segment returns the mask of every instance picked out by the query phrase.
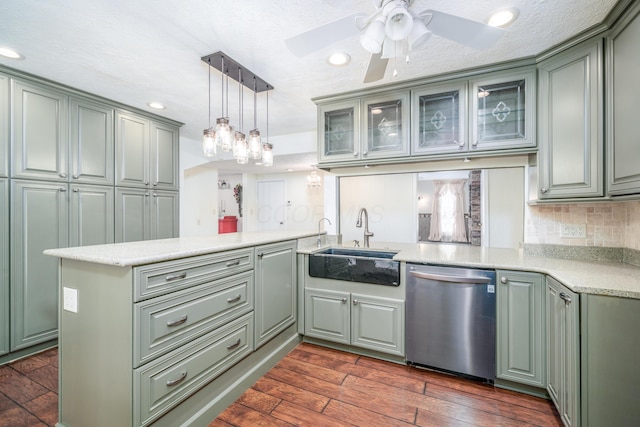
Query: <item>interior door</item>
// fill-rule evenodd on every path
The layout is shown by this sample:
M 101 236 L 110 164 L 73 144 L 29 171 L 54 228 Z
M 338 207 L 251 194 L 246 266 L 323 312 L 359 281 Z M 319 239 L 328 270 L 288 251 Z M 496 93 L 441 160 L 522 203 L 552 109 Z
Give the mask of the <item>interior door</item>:
M 285 198 L 285 185 L 284 180 L 276 180 L 272 181 L 260 181 L 257 183 L 258 215 L 258 231 L 263 231 L 284 230 L 285 226 L 286 213 Z

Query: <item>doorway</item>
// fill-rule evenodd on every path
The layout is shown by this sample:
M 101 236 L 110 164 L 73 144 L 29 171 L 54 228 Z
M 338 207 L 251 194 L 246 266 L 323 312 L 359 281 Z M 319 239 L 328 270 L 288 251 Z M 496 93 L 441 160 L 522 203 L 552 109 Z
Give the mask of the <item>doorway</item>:
M 284 180 L 273 180 L 271 181 L 258 181 L 257 185 L 258 217 L 258 231 L 264 231 L 285 230 L 285 202 L 286 196 Z

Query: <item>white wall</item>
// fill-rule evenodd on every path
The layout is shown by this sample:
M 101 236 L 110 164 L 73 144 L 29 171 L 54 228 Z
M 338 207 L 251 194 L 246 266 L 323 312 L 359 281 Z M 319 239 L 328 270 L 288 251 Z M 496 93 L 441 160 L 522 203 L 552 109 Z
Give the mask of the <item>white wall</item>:
M 482 190 L 483 197 L 487 196 L 485 200 L 487 214 L 483 214 L 483 246 L 495 247 L 510 248 L 518 248 L 524 239 L 524 168 L 503 168 L 501 169 L 489 169 L 483 171 L 483 179 L 486 184 Z
M 212 169 L 205 167 L 194 167 L 183 171 L 181 179 L 180 208 L 180 237 L 217 234 L 218 230 L 218 208 L 217 204 L 218 192 L 217 184 L 218 176 L 217 170 Z

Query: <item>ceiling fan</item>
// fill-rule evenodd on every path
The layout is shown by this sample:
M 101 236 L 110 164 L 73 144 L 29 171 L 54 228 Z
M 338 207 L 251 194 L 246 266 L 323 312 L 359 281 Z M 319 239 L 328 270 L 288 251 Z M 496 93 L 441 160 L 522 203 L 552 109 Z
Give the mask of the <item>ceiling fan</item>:
M 302 33 L 286 40 L 285 43 L 291 52 L 300 57 L 311 53 L 338 41 L 360 33 L 360 44 L 372 54 L 364 79 L 365 83 L 377 81 L 383 78 L 390 58 L 407 55 L 422 45 L 434 34 L 479 50 L 485 50 L 492 46 L 504 33 L 503 29 L 446 13 L 428 9 L 418 12 L 412 10 L 413 0 L 373 0 L 375 12 L 368 16 L 361 14 L 353 14 Z

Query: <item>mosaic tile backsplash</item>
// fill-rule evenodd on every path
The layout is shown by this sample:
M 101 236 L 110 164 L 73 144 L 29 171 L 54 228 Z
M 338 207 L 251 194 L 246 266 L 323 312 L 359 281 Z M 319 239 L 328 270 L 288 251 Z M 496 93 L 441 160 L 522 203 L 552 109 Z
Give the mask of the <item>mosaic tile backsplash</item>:
M 525 213 L 525 243 L 552 244 L 578 246 L 611 247 L 626 248 L 640 250 L 640 201 L 629 201 L 625 202 L 597 203 L 585 203 L 527 206 Z M 562 226 L 568 224 L 586 224 L 586 238 L 570 238 L 561 236 Z

